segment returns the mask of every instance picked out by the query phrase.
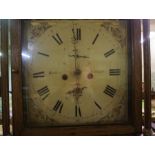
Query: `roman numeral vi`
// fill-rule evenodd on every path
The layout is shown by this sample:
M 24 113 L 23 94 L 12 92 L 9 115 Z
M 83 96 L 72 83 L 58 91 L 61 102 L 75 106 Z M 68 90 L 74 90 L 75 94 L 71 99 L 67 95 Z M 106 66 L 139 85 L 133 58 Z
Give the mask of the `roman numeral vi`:
M 81 118 L 81 110 L 79 105 L 75 105 L 75 115 L 76 117 L 80 116 Z

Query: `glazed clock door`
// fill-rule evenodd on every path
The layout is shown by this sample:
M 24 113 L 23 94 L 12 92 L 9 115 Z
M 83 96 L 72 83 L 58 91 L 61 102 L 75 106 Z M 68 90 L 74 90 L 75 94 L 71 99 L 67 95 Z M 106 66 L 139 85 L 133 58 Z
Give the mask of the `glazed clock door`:
M 135 21 L 123 20 L 21 20 L 12 21 L 12 41 L 13 63 L 13 82 L 14 116 L 14 134 L 35 135 L 97 135 L 120 134 L 125 134 L 140 133 L 141 123 L 140 117 L 141 113 L 140 108 L 140 91 L 141 73 L 139 69 L 141 65 L 140 50 L 140 43 L 136 40 L 140 38 L 140 31 L 134 31 L 134 27 L 140 30 L 140 24 L 139 20 Z

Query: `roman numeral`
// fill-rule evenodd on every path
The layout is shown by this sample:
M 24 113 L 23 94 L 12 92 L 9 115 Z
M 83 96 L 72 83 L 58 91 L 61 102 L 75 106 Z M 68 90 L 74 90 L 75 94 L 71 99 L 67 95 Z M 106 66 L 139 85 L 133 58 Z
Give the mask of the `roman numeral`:
M 112 88 L 111 86 L 107 85 L 104 91 L 104 93 L 111 97 L 115 97 L 114 96 L 116 92 L 116 89 Z
M 94 45 L 99 35 L 100 34 L 97 34 L 94 39 L 92 43 L 92 45 Z
M 116 50 L 112 49 L 110 50 L 104 54 L 105 57 L 109 57 L 111 55 L 115 53 L 115 51 Z
M 81 118 L 81 113 L 80 106 L 79 105 L 75 105 L 75 115 L 76 117 L 80 116 Z
M 63 42 L 58 33 L 56 33 L 55 37 L 53 34 L 52 38 L 55 40 L 58 45 L 61 45 Z
M 72 29 L 74 39 L 77 40 L 81 40 L 81 29 L 79 28 L 75 29 Z
M 109 75 L 112 76 L 116 76 L 120 75 L 120 69 L 110 69 L 109 71 Z
M 39 78 L 44 77 L 44 72 L 36 72 L 38 73 L 33 73 L 33 78 Z
M 58 100 L 53 108 L 54 111 L 61 113 L 62 112 L 63 104 L 60 100 Z
M 46 57 L 49 57 L 49 55 L 41 52 L 38 52 L 38 54 Z
M 100 105 L 95 101 L 94 100 L 94 104 L 97 105 L 95 106 L 101 110 L 102 109 Z
M 47 86 L 44 87 L 38 90 L 37 91 L 40 96 L 41 98 L 42 96 L 42 100 L 43 100 L 47 98 L 49 94 L 49 90 Z

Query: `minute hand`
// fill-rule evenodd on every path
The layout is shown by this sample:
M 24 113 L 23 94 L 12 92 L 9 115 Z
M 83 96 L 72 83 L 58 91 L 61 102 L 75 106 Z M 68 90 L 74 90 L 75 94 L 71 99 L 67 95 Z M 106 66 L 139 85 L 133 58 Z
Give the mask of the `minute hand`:
M 68 55 L 69 57 L 80 58 L 90 58 L 87 56 L 82 56 L 77 54 L 75 55 Z

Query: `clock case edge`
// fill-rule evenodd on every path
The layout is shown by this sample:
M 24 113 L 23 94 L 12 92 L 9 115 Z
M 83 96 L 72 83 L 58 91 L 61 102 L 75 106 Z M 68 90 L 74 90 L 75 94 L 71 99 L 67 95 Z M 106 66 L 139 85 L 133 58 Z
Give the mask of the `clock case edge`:
M 29 128 L 24 126 L 24 118 L 22 90 L 22 60 L 21 56 L 22 44 L 22 20 L 11 20 L 10 23 L 11 40 L 12 62 L 12 87 L 13 93 L 12 91 L 13 103 L 13 135 L 138 135 L 142 133 L 142 110 L 141 105 L 142 91 L 142 87 L 141 83 L 142 79 L 141 55 L 141 46 L 140 42 L 141 36 L 141 21 L 138 19 L 134 20 L 128 20 L 129 41 L 130 45 L 129 49 L 131 56 L 129 56 L 129 63 L 131 63 L 129 75 L 129 84 L 131 83 L 130 91 L 129 95 L 131 103 L 129 106 L 129 122 L 125 124 L 100 125 L 100 126 L 95 125 L 89 126 L 62 127 L 55 127 Z

